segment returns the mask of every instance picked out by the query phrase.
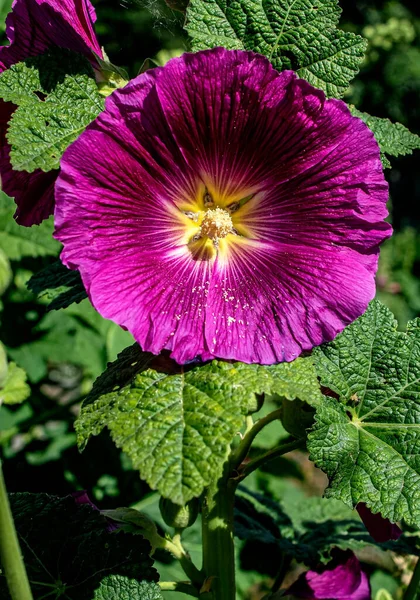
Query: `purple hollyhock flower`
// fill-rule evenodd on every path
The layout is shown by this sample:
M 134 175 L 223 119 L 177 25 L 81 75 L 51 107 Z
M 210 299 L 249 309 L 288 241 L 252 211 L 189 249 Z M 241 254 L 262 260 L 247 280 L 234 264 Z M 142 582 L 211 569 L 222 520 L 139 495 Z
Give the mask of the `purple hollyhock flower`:
M 393 523 L 388 519 L 384 518 L 380 513 L 373 514 L 365 503 L 358 503 L 356 509 L 366 528 L 374 540 L 380 543 L 392 540 L 396 540 L 401 536 L 402 532 L 399 526 Z
M 11 45 L 0 47 L 0 73 L 14 64 L 32 56 L 40 55 L 52 47 L 59 47 L 82 53 L 91 61 L 93 66 L 97 65 L 96 56 L 102 58 L 102 52 L 94 32 L 93 24 L 96 19 L 95 11 L 89 0 L 14 0 L 11 11 L 6 20 L 6 33 Z M 18 206 L 15 217 L 20 224 L 29 226 L 40 222 L 52 214 L 54 206 L 54 186 L 58 171 L 56 170 L 46 173 L 39 169 L 32 173 L 13 170 L 9 157 L 10 149 L 5 136 L 8 121 L 16 107 L 11 103 L 6 103 L 0 100 L 0 119 L 2 130 L 0 140 L 0 177 L 3 191 L 14 198 Z
M 103 316 L 130 330 L 143 349 L 156 354 L 166 348 L 180 364 L 199 356 L 204 360 L 214 357 L 267 364 L 295 359 L 302 351 L 329 340 L 363 312 L 374 295 L 379 244 L 392 233 L 390 225 L 385 223 L 388 188 L 383 175 L 377 143 L 367 125 L 351 115 L 343 101 L 331 100 L 290 71 L 278 73 L 265 58 L 255 53 L 218 48 L 174 58 L 165 65 L 142 74 L 107 99 L 105 110 L 65 152 L 56 186 L 56 236 L 64 245 L 62 260 L 71 269 L 79 269 L 92 303 Z
M 287 590 L 286 595 L 291 595 L 296 598 L 311 600 L 370 600 L 371 596 L 369 580 L 366 574 L 362 569 L 360 562 L 352 552 L 345 552 L 339 551 L 336 555 L 333 561 L 327 565 L 327 567 L 320 571 L 316 571 L 310 570 L 301 575 L 297 581 Z

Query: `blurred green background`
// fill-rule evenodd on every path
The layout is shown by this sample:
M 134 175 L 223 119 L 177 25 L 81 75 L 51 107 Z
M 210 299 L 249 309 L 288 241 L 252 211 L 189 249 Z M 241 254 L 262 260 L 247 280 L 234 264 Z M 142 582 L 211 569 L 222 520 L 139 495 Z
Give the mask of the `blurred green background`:
M 0 407 L 0 451 L 5 460 L 5 475 L 10 491 L 48 492 L 62 496 L 78 489 L 88 489 L 93 500 L 103 509 L 132 504 L 148 510 L 158 519 L 157 499 L 131 468 L 129 459 L 115 449 L 106 433 L 92 440 L 82 456 L 77 452 L 73 424 L 82 398 L 89 390 L 93 381 L 120 350 L 132 342 L 131 336 L 97 314 L 86 300 L 61 311 L 46 312 L 47 298 L 38 299 L 25 288 L 30 276 L 57 259 L 60 247 L 51 240 L 52 226 L 51 220 L 25 235 L 13 221 L 13 202 L 2 194 L 0 198 L 0 338 L 7 348 L 9 357 L 27 372 L 32 391 L 30 399 L 21 405 Z M 341 0 L 343 28 L 365 35 L 369 42 L 369 49 L 360 74 L 352 84 L 345 99 L 364 111 L 402 123 L 420 135 L 420 3 L 397 2 Z M 378 297 L 391 308 L 403 329 L 408 320 L 420 315 L 420 172 L 418 155 L 392 160 L 393 171 L 387 171 L 391 194 L 389 207 L 395 234 L 383 247 L 377 279 Z M 147 57 L 163 64 L 171 55 L 188 50 L 188 41 L 182 29 L 183 14 L 173 10 L 161 0 L 131 1 L 98 0 L 95 4 L 98 16 L 97 34 L 112 63 L 126 68 L 131 78 L 138 73 Z M 301 452 L 271 464 L 269 471 L 255 477 L 251 486 L 269 496 L 294 503 L 307 496 L 320 496 L 326 483 L 324 476 L 313 468 Z M 268 582 L 271 575 L 272 549 L 244 547 L 241 551 L 239 584 L 241 599 L 258 600 L 264 587 L 255 583 L 260 577 L 249 560 L 249 555 L 262 557 L 259 569 Z M 411 568 L 410 560 L 390 560 L 376 556 L 364 558 L 373 574 L 374 588 L 384 587 L 398 599 Z M 263 446 L 283 434 L 278 424 L 266 433 L 259 442 Z M 199 539 L 197 527 L 189 535 L 190 549 L 198 554 Z M 4 20 L 11 2 L 2 2 L 0 6 L 1 35 L 4 39 Z M 172 578 L 174 566 L 163 557 L 167 564 L 165 573 Z

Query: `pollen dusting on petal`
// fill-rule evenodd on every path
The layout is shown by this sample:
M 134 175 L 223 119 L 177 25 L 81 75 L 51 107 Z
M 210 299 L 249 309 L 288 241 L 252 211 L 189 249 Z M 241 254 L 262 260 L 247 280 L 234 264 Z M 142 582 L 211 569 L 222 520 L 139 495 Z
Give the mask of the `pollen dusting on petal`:
M 216 209 L 207 211 L 201 224 L 201 233 L 211 239 L 214 240 L 226 237 L 230 233 L 232 232 L 233 226 L 232 220 L 229 213 L 225 210 L 217 207 Z

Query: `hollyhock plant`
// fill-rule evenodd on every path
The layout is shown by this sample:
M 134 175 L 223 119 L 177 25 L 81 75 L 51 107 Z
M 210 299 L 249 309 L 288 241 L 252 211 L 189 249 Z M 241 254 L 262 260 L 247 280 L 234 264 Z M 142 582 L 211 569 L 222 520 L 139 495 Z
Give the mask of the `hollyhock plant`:
M 178 363 L 215 357 L 266 364 L 293 360 L 304 350 L 331 339 L 349 323 L 364 312 L 375 291 L 374 282 L 380 243 L 391 234 L 391 226 L 385 222 L 388 192 L 380 162 L 378 146 L 369 129 L 338 100 L 326 100 L 324 94 L 288 71 L 279 73 L 259 54 L 218 48 L 172 59 L 166 66 L 146 72 L 107 99 L 106 109 L 65 152 L 56 188 L 56 236 L 64 245 L 62 260 L 70 268 L 79 270 L 94 307 L 104 316 L 130 330 L 143 349 L 155 353 L 168 348 Z
M 59 47 L 81 53 L 92 62 L 93 66 L 97 65 L 97 57 L 102 58 L 102 51 L 96 38 L 93 25 L 96 19 L 95 11 L 89 0 L 13 0 L 12 11 L 6 19 L 6 33 L 11 45 L 0 47 L 0 72 L 29 57 L 41 54 L 53 47 Z M 2 128 L 0 142 L 0 171 L 2 190 L 14 198 L 18 208 L 15 217 L 20 224 L 28 226 L 39 223 L 53 213 L 54 205 L 54 186 L 58 171 L 53 171 L 46 173 L 39 169 L 32 173 L 13 170 L 9 157 L 10 149 L 5 136 L 7 125 L 15 108 L 13 104 L 0 101 L 0 120 Z
M 336 555 L 331 563 L 324 569 L 320 571 L 310 570 L 303 574 L 299 578 L 286 593 L 296 598 L 311 600 L 369 600 L 371 597 L 369 581 L 367 575 L 362 569 L 361 564 L 353 553 L 339 551 Z

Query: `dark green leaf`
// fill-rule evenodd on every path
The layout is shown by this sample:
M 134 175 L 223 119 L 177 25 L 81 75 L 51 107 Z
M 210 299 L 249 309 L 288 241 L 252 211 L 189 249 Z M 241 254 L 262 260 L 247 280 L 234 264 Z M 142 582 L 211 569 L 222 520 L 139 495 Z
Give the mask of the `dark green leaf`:
M 129 455 L 134 465 L 152 488 L 157 488 L 162 495 L 179 504 L 184 504 L 192 498 L 200 495 L 204 488 L 217 473 L 221 472 L 228 448 L 237 432 L 241 430 L 249 405 L 255 402 L 255 394 L 276 393 L 291 399 L 298 397 L 315 404 L 321 397 L 311 359 L 298 359 L 293 363 L 267 367 L 215 361 L 185 372 L 179 366 L 169 374 L 162 371 L 162 363 L 153 369 L 150 355 L 144 355 L 135 346 L 126 350 L 114 364 L 99 378 L 86 402 L 76 423 L 79 443 L 83 449 L 91 435 L 96 435 L 107 426 L 115 443 Z
M 308 438 L 308 447 L 313 461 L 329 475 L 330 483 L 326 493 L 328 497 L 340 499 L 350 506 L 364 501 L 374 513 L 379 512 L 394 523 L 404 518 L 409 523 L 420 526 L 420 320 L 408 323 L 407 333 L 398 332 L 392 312 L 375 300 L 366 313 L 329 344 L 319 347 L 314 353 L 322 385 L 336 393 L 340 400 L 327 396 L 317 408 L 316 423 Z
M 356 512 L 351 510 L 339 501 L 315 497 L 307 497 L 297 493 L 295 497 L 276 501 L 262 494 L 251 492 L 242 486 L 235 503 L 235 533 L 242 539 L 259 542 L 275 546 L 299 562 L 314 566 L 321 562 L 327 563 L 330 559 L 332 549 L 337 547 L 343 550 L 350 549 L 354 551 L 369 545 L 396 552 L 420 555 L 420 541 L 418 536 L 402 536 L 399 540 L 379 544 L 372 539 Z
M 141 537 L 119 532 L 110 533 L 107 529 L 107 521 L 97 510 L 87 505 L 78 506 L 72 497 L 61 498 L 42 494 L 19 493 L 11 495 L 11 506 L 32 590 L 35 598 L 40 598 L 55 588 L 58 594 L 53 597 L 69 600 L 92 600 L 94 593 L 105 576 L 110 574 L 124 576 L 140 581 L 157 581 L 158 575 L 149 556 L 150 544 Z M 5 592 L 5 579 L 0 576 L 0 595 Z
M 55 310 L 67 307 L 74 303 L 78 303 L 87 298 L 87 294 L 78 271 L 73 271 L 66 268 L 60 261 L 56 261 L 32 277 L 28 282 L 27 287 L 36 294 L 41 296 L 45 296 L 51 301 L 48 306 L 48 310 Z
M 186 29 L 191 37 L 193 49 L 198 50 L 210 47 L 221 46 L 231 49 L 247 49 L 266 55 L 277 70 L 292 69 L 315 86 L 324 90 L 329 97 L 340 97 L 348 87 L 350 81 L 357 73 L 367 45 L 366 41 L 359 36 L 336 28 L 341 13 L 337 0 L 191 0 L 187 9 Z

